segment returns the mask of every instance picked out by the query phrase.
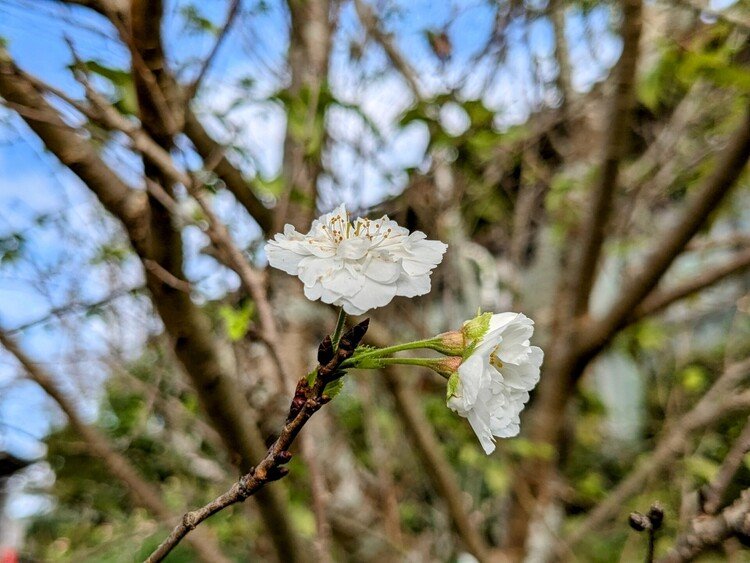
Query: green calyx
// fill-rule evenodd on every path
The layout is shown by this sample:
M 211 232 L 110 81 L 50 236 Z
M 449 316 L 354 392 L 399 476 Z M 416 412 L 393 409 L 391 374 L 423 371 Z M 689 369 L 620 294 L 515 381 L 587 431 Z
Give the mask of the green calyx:
M 462 332 L 467 340 L 473 342 L 482 339 L 489 330 L 490 322 L 493 314 L 490 311 L 485 313 L 480 313 L 474 318 L 465 322 L 462 328 Z

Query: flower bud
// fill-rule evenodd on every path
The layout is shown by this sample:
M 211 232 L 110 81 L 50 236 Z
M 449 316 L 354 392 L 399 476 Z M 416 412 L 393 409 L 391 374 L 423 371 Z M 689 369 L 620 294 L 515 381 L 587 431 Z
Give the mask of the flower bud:
M 430 366 L 435 371 L 444 377 L 449 378 L 458 371 L 459 366 L 461 365 L 462 359 L 460 356 L 451 356 L 439 360 Z
M 442 354 L 454 356 L 462 356 L 465 350 L 466 342 L 464 335 L 462 331 L 452 331 L 442 333 L 436 336 L 434 349 Z

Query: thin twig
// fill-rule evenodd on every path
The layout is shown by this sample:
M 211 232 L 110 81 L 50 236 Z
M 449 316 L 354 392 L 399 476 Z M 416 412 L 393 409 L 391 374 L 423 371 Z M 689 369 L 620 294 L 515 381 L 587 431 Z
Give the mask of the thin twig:
M 684 415 L 663 434 L 650 456 L 638 464 L 633 471 L 616 486 L 600 504 L 596 506 L 568 539 L 568 543 L 573 546 L 593 531 L 599 528 L 621 510 L 626 500 L 641 490 L 644 482 L 652 475 L 667 465 L 680 451 L 695 430 L 716 422 L 722 417 L 734 411 L 750 408 L 750 391 L 736 392 L 737 384 L 750 372 L 750 360 L 745 360 L 728 367 L 692 409 Z
M 319 347 L 317 375 L 311 386 L 305 376 L 298 381 L 286 421 L 277 439 L 269 449 L 261 462 L 232 486 L 229 490 L 201 508 L 185 514 L 180 522 L 156 550 L 146 559 L 146 563 L 155 563 L 163 560 L 191 530 L 195 529 L 204 520 L 232 505 L 244 501 L 269 483 L 283 478 L 289 471 L 284 465 L 289 462 L 292 456 L 289 449 L 303 427 L 315 412 L 331 399 L 324 393 L 327 385 L 345 374 L 338 369 L 342 362 L 351 356 L 367 330 L 369 318 L 348 331 L 344 336 L 337 351 L 333 352 L 330 337 L 326 337 Z
M 240 0 L 232 0 L 225 21 L 211 50 L 204 61 L 198 74 L 194 80 L 187 87 L 184 92 L 185 107 L 188 106 L 197 92 L 204 78 L 224 41 L 239 11 L 240 4 Z

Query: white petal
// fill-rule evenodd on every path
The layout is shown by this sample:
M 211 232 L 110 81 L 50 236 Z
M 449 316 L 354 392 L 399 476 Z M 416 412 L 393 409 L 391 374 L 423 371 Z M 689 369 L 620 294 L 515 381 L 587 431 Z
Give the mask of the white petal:
M 321 280 L 324 287 L 345 297 L 350 298 L 359 292 L 364 285 L 366 280 L 364 276 L 358 275 L 347 268 L 342 268 L 331 275 Z
M 431 288 L 431 283 L 429 275 L 415 276 L 406 275 L 402 274 L 398 279 L 397 284 L 397 294 L 401 296 L 410 297 L 427 294 Z
M 308 256 L 299 262 L 299 271 L 298 275 L 300 279 L 306 285 L 313 285 L 319 280 L 324 277 L 331 276 L 340 266 L 333 260 L 325 258 L 320 258 L 312 256 Z
M 287 273 L 293 275 L 297 275 L 300 261 L 306 256 L 283 247 L 273 241 L 266 244 L 265 251 L 270 265 Z
M 364 277 L 365 281 L 363 287 L 358 293 L 349 299 L 350 303 L 360 309 L 367 310 L 384 306 L 390 302 L 396 294 L 396 287 L 392 284 L 381 284 Z
M 383 260 L 381 257 L 372 259 L 364 272 L 366 276 L 375 281 L 382 283 L 390 284 L 397 281 L 401 273 L 401 265 L 397 262 Z

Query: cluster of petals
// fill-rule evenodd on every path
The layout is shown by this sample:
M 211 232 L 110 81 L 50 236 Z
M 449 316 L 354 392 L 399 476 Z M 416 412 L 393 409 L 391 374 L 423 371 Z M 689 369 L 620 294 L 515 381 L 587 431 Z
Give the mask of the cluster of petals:
M 344 204 L 314 221 L 308 234 L 301 234 L 291 225 L 286 225 L 284 231 L 266 244 L 265 251 L 271 266 L 298 277 L 304 283 L 304 292 L 307 298 L 342 307 L 347 314 L 360 315 L 371 309 L 385 306 L 396 296 L 412 297 L 429 293 L 431 286 L 430 273 L 441 262 L 448 245 L 439 241 L 427 240 L 424 233 L 417 231 L 411 233 L 386 216 L 376 220 L 361 218 L 350 221 Z
M 495 438 L 505 438 L 517 435 L 520 429 L 519 416 L 529 398 L 529 393 L 539 381 L 543 352 L 539 347 L 529 345 L 533 332 L 533 321 L 521 313 L 508 312 L 492 315 L 487 331 L 476 343 L 470 355 L 464 359 L 458 369 L 458 382 L 448 401 L 448 406 L 458 414 L 468 419 L 486 454 L 490 454 L 495 448 Z

